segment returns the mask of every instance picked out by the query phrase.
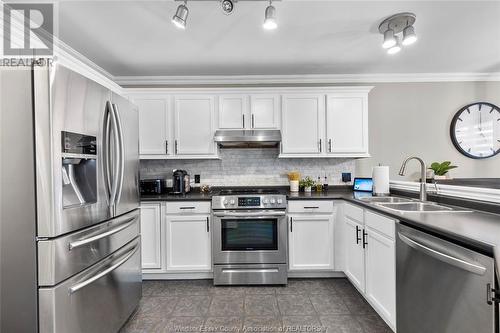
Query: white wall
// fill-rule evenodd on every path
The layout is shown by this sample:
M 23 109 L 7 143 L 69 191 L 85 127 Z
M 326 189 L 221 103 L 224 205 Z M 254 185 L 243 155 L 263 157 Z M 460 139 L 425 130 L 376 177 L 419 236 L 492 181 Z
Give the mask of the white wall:
M 451 177 L 462 178 L 480 178 L 487 177 L 500 178 L 500 154 L 492 158 L 481 160 L 476 160 L 465 157 L 456 150 L 451 141 L 449 132 L 451 120 L 456 112 L 464 105 L 478 101 L 486 101 L 500 106 L 500 82 L 451 82 L 447 83 L 398 83 L 376 84 L 369 96 L 369 110 L 370 150 L 371 158 L 356 160 L 357 176 L 370 176 L 372 166 L 380 164 L 390 166 L 391 178 L 400 180 L 409 179 L 416 180 L 419 176 L 419 165 L 416 161 L 409 164 L 406 178 L 397 175 L 402 162 L 407 155 L 414 155 L 421 157 L 429 165 L 434 161 L 450 160 L 460 168 L 450 171 Z

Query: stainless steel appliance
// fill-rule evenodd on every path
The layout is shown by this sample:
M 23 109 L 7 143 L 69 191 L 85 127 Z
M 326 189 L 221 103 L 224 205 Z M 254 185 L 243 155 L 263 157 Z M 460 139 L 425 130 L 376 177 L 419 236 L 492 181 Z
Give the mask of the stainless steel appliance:
M 173 169 L 172 184 L 172 194 L 184 194 L 188 192 L 189 192 L 189 186 L 186 186 L 186 176 L 188 178 L 187 182 L 189 182 L 189 177 L 186 171 L 185 170 L 175 169 L 174 171 Z
M 0 246 L 1 270 L 0 275 L 1 309 L 0 332 L 117 332 L 137 306 L 141 296 L 141 267 L 139 202 L 138 113 L 129 101 L 94 82 L 62 66 L 56 64 L 48 66 L 21 67 L 0 70 L 2 152 L 1 195 L 2 206 Z
M 271 284 L 287 284 L 287 243 L 286 196 L 274 190 L 246 190 L 223 190 L 217 195 L 212 197 L 212 207 L 214 216 L 212 249 L 213 257 L 214 285 Z
M 141 195 L 157 195 L 162 194 L 166 192 L 166 181 L 163 179 L 145 179 L 140 181 L 140 191 Z
M 218 144 L 219 148 L 274 148 L 279 146 L 282 138 L 280 130 L 266 129 L 259 130 L 250 129 L 246 130 L 216 130 L 214 137 L 214 141 Z
M 496 287 L 494 265 L 494 259 L 456 244 L 398 223 L 396 244 L 397 270 L 396 278 L 397 282 L 397 309 L 396 313 L 397 321 L 397 331 L 407 333 L 437 332 L 444 333 L 488 333 L 497 332 L 495 313 L 498 312 L 494 291 Z

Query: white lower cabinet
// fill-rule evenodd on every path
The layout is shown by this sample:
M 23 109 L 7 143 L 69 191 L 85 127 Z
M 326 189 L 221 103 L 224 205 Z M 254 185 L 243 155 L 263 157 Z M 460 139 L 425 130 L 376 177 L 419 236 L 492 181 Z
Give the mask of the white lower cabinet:
M 161 255 L 161 203 L 141 203 L 141 214 L 140 212 L 141 220 L 141 244 L 142 266 L 143 270 L 150 270 L 161 269 L 162 260 Z
M 396 321 L 396 291 L 395 270 L 396 266 L 395 253 L 395 220 L 367 210 L 361 215 L 357 213 L 363 209 L 349 204 L 345 204 L 344 224 L 345 250 L 346 256 L 345 273 L 349 280 L 353 283 L 390 327 L 395 331 Z
M 210 221 L 210 216 L 201 214 L 199 215 L 167 215 L 166 220 L 166 267 L 167 271 L 195 271 L 199 272 L 206 271 L 211 271 L 211 244 Z
M 334 266 L 333 231 L 333 222 L 334 220 L 332 215 L 313 215 L 309 216 L 291 215 L 289 218 L 289 270 L 333 270 Z

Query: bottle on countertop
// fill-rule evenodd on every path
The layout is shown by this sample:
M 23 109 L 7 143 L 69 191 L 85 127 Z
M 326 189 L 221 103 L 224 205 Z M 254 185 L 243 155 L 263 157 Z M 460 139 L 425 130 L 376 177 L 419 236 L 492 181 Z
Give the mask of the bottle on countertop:
M 316 183 L 316 192 L 321 192 L 322 190 L 322 185 L 321 180 L 319 175 Z
M 328 191 L 328 181 L 326 173 L 325 175 L 323 185 L 323 191 L 326 192 Z

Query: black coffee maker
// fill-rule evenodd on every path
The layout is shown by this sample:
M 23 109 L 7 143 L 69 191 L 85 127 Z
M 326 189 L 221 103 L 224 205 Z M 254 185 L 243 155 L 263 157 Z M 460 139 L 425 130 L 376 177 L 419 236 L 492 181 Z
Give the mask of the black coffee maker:
M 185 183 L 185 179 L 188 173 L 184 170 L 176 169 L 174 171 L 173 169 L 172 188 L 173 186 L 172 194 L 184 194 L 187 192 Z

